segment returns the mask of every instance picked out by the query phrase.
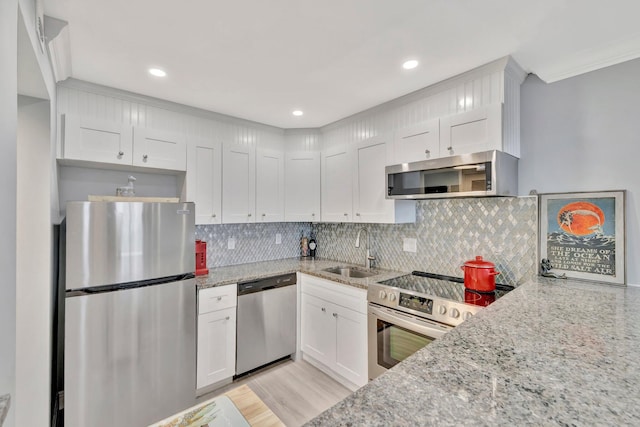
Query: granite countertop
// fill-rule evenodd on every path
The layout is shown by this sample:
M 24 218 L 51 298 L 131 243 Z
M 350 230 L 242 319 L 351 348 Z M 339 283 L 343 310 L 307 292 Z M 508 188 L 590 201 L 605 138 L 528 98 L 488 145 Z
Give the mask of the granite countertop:
M 593 284 L 540 278 L 522 285 L 441 338 L 418 352 L 310 422 L 308 426 L 325 426 L 506 425 L 640 425 L 640 288 Z
M 202 289 L 234 283 L 249 281 L 281 274 L 300 272 L 367 290 L 369 284 L 404 275 L 410 273 L 379 269 L 371 269 L 378 274 L 367 278 L 349 278 L 336 274 L 325 272 L 324 269 L 339 266 L 349 266 L 363 269 L 362 266 L 333 260 L 291 258 L 279 260 L 251 263 L 209 269 L 209 275 L 196 277 L 197 288 Z

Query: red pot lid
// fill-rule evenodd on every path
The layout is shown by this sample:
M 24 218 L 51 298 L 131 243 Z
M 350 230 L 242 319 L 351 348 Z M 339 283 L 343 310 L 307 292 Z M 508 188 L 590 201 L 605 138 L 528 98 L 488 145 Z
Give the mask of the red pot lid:
M 465 262 L 464 266 L 466 267 L 481 268 L 495 268 L 495 264 L 489 261 L 487 261 L 483 260 L 482 256 L 476 256 L 476 260 L 470 260 Z

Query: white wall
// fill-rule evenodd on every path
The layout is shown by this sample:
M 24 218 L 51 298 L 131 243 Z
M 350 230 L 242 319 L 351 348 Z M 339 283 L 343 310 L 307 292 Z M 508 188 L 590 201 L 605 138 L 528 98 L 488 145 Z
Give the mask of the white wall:
M 51 317 L 51 307 L 52 227 L 50 205 L 51 158 L 50 101 L 20 96 L 18 100 L 17 161 L 17 208 L 16 283 L 16 397 L 15 402 L 16 426 L 47 425 L 50 421 Z
M 522 87 L 521 96 L 521 136 L 522 152 L 519 181 L 520 193 L 525 195 L 532 189 L 542 192 L 558 192 L 628 189 L 626 209 L 627 277 L 629 284 L 640 284 L 640 176 L 638 172 L 640 153 L 640 60 L 634 60 L 547 85 L 534 75 L 528 77 Z
M 0 95 L 0 146 L 0 198 L 5 208 L 0 210 L 0 269 L 2 275 L 0 282 L 0 396 L 9 393 L 15 398 L 15 322 L 16 242 L 16 212 L 14 208 L 16 200 L 16 149 L 17 105 L 16 101 L 17 87 L 17 21 L 18 11 L 17 0 L 1 0 L 0 5 Z M 11 408 L 4 425 L 10 427 L 15 424 L 14 409 Z
M 56 187 L 55 183 L 56 177 L 52 159 L 53 150 L 52 137 L 55 133 L 55 122 L 46 101 L 32 109 L 25 106 L 29 124 L 37 127 L 24 133 L 20 130 L 17 154 L 13 159 L 17 164 L 17 185 L 16 208 L 17 216 L 12 225 L 17 234 L 17 240 L 13 250 L 16 269 L 16 333 L 15 350 L 16 358 L 15 407 L 15 425 L 49 425 L 50 416 L 51 312 L 51 281 L 52 275 L 51 252 L 51 189 Z M 34 69 L 24 73 L 18 67 L 18 80 L 27 74 L 42 77 L 40 84 L 44 87 L 51 102 L 55 105 L 55 83 L 47 55 L 40 48 L 35 29 L 36 15 L 36 0 L 19 0 L 19 25 L 25 30 L 31 45 L 30 52 L 21 51 L 20 55 L 28 54 L 33 56 Z M 13 95 L 13 103 L 18 103 Z M 39 244 L 34 245 L 34 238 Z M 35 271 L 34 264 L 39 271 Z

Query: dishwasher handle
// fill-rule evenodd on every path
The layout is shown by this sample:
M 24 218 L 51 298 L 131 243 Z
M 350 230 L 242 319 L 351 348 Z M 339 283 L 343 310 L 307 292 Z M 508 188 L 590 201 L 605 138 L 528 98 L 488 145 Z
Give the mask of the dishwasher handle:
M 294 285 L 297 283 L 296 277 L 296 273 L 291 273 L 289 274 L 274 276 L 238 284 L 238 296 L 246 295 L 248 294 L 265 291 L 282 287 Z

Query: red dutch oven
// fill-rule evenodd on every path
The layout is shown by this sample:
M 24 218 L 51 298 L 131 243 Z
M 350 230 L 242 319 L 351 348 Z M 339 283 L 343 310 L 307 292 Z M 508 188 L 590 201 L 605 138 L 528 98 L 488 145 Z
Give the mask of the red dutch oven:
M 464 286 L 468 289 L 480 292 L 491 292 L 495 291 L 495 276 L 501 273 L 495 270 L 495 266 L 492 262 L 486 261 L 480 256 L 476 256 L 475 260 L 467 261 L 461 268 L 464 272 Z

